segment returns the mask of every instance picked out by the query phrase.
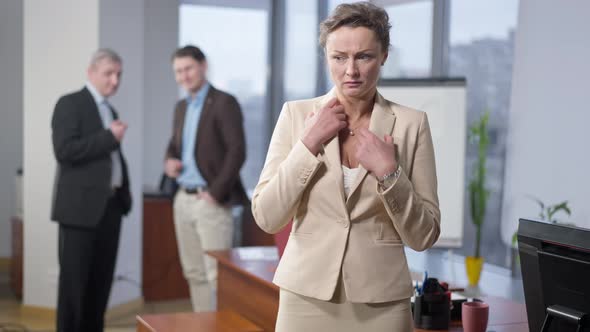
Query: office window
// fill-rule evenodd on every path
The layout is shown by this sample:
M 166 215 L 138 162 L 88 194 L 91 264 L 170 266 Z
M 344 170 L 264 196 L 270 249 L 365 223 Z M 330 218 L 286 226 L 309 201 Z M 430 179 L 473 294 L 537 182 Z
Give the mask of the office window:
M 286 0 L 286 7 L 285 68 L 284 83 L 284 96 L 285 100 L 293 100 L 316 97 L 317 64 L 322 54 L 318 54 L 318 42 L 317 33 L 318 29 L 317 0 Z
M 390 31 L 390 45 L 389 56 L 382 70 L 381 77 L 389 78 L 428 77 L 431 73 L 432 51 L 432 37 L 433 5 L 432 1 L 413 1 L 394 5 L 385 5 L 385 8 L 389 15 L 392 27 Z
M 484 111 L 489 110 L 490 114 L 489 126 L 490 132 L 490 142 L 488 155 L 487 176 L 490 193 L 484 225 L 481 251 L 487 262 L 507 266 L 507 244 L 500 242 L 500 225 L 503 184 L 508 113 L 510 97 L 514 43 L 514 32 L 517 22 L 518 0 L 451 0 L 450 25 L 449 72 L 450 76 L 463 76 L 467 78 L 467 121 L 472 124 Z M 474 246 L 474 229 L 469 216 L 469 205 L 466 201 L 464 243 L 463 254 L 472 255 Z M 471 178 L 477 155 L 476 147 L 468 145 L 466 156 L 466 177 Z
M 340 4 L 347 3 L 353 3 L 357 1 L 353 0 L 328 0 L 328 8 L 327 15 L 330 15 L 335 8 Z
M 241 173 L 246 189 L 252 191 L 258 180 L 266 154 L 268 122 L 267 109 L 267 98 L 268 16 L 269 2 L 261 0 L 255 8 L 249 8 L 242 3 L 242 7 L 231 7 L 184 4 L 180 6 L 179 19 L 180 23 L 179 40 L 180 45 L 193 44 L 202 48 L 208 60 L 208 77 L 212 85 L 234 95 L 240 102 L 243 114 L 247 145 L 247 159 Z M 263 1 L 265 6 L 261 6 Z

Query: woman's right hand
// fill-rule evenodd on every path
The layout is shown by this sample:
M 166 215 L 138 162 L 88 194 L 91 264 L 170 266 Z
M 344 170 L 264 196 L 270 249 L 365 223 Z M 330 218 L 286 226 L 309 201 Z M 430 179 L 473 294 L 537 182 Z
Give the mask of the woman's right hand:
M 321 150 L 323 144 L 338 134 L 338 132 L 348 125 L 347 117 L 344 111 L 344 107 L 340 104 L 337 98 L 333 98 L 323 107 L 316 113 L 310 112 L 307 116 L 305 122 L 305 130 L 302 139 L 303 143 L 313 155 L 317 155 Z

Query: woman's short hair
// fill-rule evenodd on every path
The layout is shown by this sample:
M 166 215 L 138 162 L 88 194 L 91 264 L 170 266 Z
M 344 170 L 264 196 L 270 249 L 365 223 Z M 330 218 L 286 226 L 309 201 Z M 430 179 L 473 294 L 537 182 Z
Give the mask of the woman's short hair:
M 183 57 L 190 57 L 200 63 L 206 60 L 205 56 L 201 49 L 195 46 L 191 45 L 187 45 L 176 50 L 175 51 L 172 56 L 172 60 Z
M 370 29 L 375 33 L 377 40 L 381 43 L 383 51 L 387 51 L 390 43 L 389 31 L 391 27 L 388 14 L 384 9 L 369 2 L 364 1 L 355 3 L 341 4 L 336 7 L 330 16 L 323 21 L 320 25 L 320 34 L 319 41 L 321 46 L 325 49 L 327 37 L 332 32 L 343 26 L 350 27 L 364 27 Z

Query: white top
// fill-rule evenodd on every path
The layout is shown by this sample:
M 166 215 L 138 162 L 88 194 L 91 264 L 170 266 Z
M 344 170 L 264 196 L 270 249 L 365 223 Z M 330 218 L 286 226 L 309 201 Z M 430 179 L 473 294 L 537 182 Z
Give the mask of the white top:
M 360 169 L 359 167 L 355 168 L 349 168 L 343 165 L 342 165 L 344 187 L 344 189 L 346 197 L 348 197 L 350 191 Z

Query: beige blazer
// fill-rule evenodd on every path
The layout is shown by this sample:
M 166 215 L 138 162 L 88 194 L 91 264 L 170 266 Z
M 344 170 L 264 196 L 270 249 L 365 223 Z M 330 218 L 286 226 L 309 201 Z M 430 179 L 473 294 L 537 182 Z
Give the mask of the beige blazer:
M 332 90 L 328 95 L 312 99 L 285 103 L 273 133 L 264 167 L 253 195 L 252 211 L 257 224 L 267 233 L 277 233 L 293 218 L 293 225 L 287 245 L 273 280 L 280 287 L 299 294 L 323 300 L 331 300 L 341 271 L 347 297 L 350 302 L 365 303 L 385 302 L 412 297 L 412 283 L 404 251 L 404 245 L 419 251 L 432 247 L 440 233 L 440 216 L 433 144 L 426 114 L 388 101 L 378 93 L 371 117 L 369 129 L 381 139 L 384 134 L 393 135 L 402 171 L 398 179 L 385 191 L 381 190 L 374 175 L 362 168 L 347 197 L 344 193 L 338 136 L 325 144 L 323 152 L 314 157 L 301 141 L 306 114 L 318 110 L 335 94 Z

